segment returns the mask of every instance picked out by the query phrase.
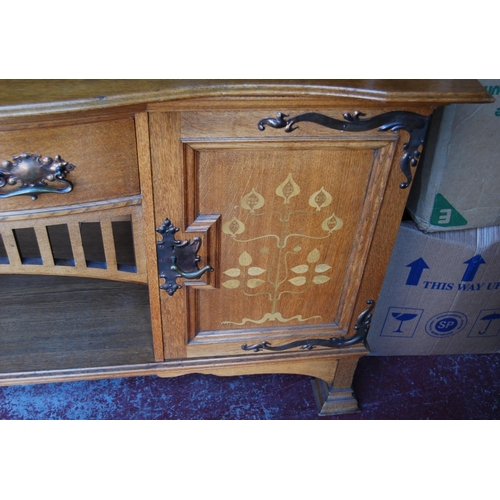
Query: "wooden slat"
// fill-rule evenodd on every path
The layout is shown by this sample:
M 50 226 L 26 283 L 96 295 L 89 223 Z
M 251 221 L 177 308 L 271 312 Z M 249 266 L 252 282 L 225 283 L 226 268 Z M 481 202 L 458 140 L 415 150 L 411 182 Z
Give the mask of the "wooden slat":
M 144 276 L 144 281 L 148 280 L 147 279 L 147 268 L 146 257 L 144 249 L 143 232 L 143 227 L 141 215 L 142 213 L 139 208 L 132 211 L 132 230 L 134 250 L 135 260 L 137 272 L 138 275 Z
M 2 236 L 4 244 L 7 254 L 10 266 L 17 267 L 22 265 L 21 257 L 19 251 L 12 228 L 7 228 L 2 230 Z
M 77 221 L 72 221 L 67 224 L 70 237 L 71 245 L 76 268 L 87 268 L 86 261 L 84 252 L 82 238 L 80 228 L 80 223 Z
M 100 223 L 104 249 L 107 268 L 109 270 L 116 270 L 117 268 L 116 252 L 113 233 L 112 225 L 112 221 L 109 219 L 103 219 Z
M 42 226 L 38 225 L 34 227 L 39 248 L 43 263 L 43 266 L 54 266 L 54 259 L 50 242 L 48 235 L 47 229 L 45 225 Z

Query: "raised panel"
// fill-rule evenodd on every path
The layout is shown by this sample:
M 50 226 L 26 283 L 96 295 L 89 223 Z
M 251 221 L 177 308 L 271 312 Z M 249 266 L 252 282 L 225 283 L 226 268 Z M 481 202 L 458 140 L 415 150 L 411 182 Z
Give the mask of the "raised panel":
M 198 288 L 187 293 L 188 327 L 188 357 L 220 353 L 241 354 L 242 343 L 274 338 L 279 342 L 314 336 L 326 337 L 347 334 L 381 200 L 376 194 L 384 191 L 394 149 L 394 141 L 360 141 L 346 148 L 343 142 L 317 141 L 295 142 L 293 148 L 282 142 L 252 144 L 236 142 L 186 143 L 184 148 L 185 218 L 189 222 L 204 214 L 220 214 L 220 250 L 215 271 L 219 285 L 216 289 Z

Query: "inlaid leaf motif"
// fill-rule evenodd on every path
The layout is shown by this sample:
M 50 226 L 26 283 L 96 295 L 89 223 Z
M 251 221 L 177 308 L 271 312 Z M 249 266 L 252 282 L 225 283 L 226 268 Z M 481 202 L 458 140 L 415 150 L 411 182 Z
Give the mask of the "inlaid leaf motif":
M 341 229 L 343 225 L 343 220 L 338 217 L 334 214 L 332 214 L 329 218 L 325 219 L 322 224 L 322 229 L 331 233 L 332 232 Z
M 319 211 L 323 208 L 331 204 L 332 200 L 332 196 L 322 187 L 319 191 L 313 193 L 309 199 L 309 205 Z
M 235 216 L 229 220 L 222 218 L 222 232 L 230 236 L 235 244 L 241 244 L 238 263 L 232 262 L 235 267 L 225 270 L 222 286 L 247 297 L 251 301 L 254 296 L 268 295 L 272 305 L 271 312 L 266 312 L 260 319 L 244 318 L 241 322 L 223 321 L 222 324 L 242 325 L 251 322 L 257 324 L 274 321 L 288 322 L 292 320 L 307 321 L 322 316 L 313 316 L 303 319 L 301 315 L 284 318 L 279 310 L 283 293 L 305 294 L 311 284 L 318 285 L 334 280 L 328 274 L 334 264 L 324 263 L 323 249 L 311 248 L 314 244 L 311 239 L 319 240 L 333 237 L 333 232 L 343 227 L 344 221 L 333 213 L 325 219 L 327 212 L 322 216 L 316 213 L 328 208 L 334 210 L 333 196 L 323 186 L 318 190 L 318 184 L 306 193 L 301 193 L 301 188 L 294 179 L 291 167 L 283 182 L 275 188 L 275 194 L 284 200 L 285 207 L 280 210 L 275 204 L 281 205 L 280 201 L 274 198 L 273 206 L 263 210 L 264 214 L 255 212 L 269 203 L 270 197 L 266 200 L 263 195 L 249 185 L 245 188 L 246 194 L 240 192 L 235 195 L 240 205 L 230 207 L 235 215 L 257 222 L 257 215 L 278 214 L 282 230 L 272 232 L 277 234 L 254 234 L 241 238 L 237 236 L 248 230 L 243 222 Z M 246 243 L 270 237 L 277 237 L 279 252 L 276 256 L 274 244 L 246 247 Z M 268 270 L 255 264 L 253 258 L 244 248 L 251 250 L 260 264 L 264 266 L 267 260 L 274 263 Z M 299 244 L 287 246 L 287 242 L 290 236 L 301 237 Z M 300 213 L 303 218 L 308 217 L 315 220 L 305 221 L 292 219 L 291 214 Z M 256 186 L 260 189 L 269 189 L 265 179 Z M 299 289 L 292 291 L 286 281 Z M 323 231 L 322 236 L 317 234 L 320 225 Z M 303 175 L 296 172 L 300 183 Z M 293 209 L 291 199 L 298 197 L 293 203 Z M 268 231 L 268 227 L 263 227 L 263 231 Z M 263 262 L 261 256 L 267 256 Z M 311 195 L 312 189 L 317 189 Z
M 230 235 L 234 237 L 244 232 L 245 231 L 245 227 L 244 223 L 235 217 L 233 217 L 233 218 L 225 223 L 222 227 L 222 231 L 226 234 Z
M 223 273 L 231 277 L 236 277 L 240 275 L 241 273 L 240 269 L 236 268 L 232 268 L 225 271 Z
M 289 280 L 288 281 L 294 285 L 297 286 L 301 286 L 305 284 L 307 280 L 306 277 L 302 276 L 298 277 L 296 277 Z
M 300 192 L 300 188 L 294 180 L 290 172 L 287 178 L 282 184 L 280 184 L 276 190 L 276 194 L 284 199 L 284 204 L 289 204 L 292 197 L 297 196 Z
M 313 278 L 313 283 L 317 284 L 321 284 L 325 283 L 331 279 L 330 277 L 323 275 L 318 275 Z
M 318 249 L 317 248 L 315 249 L 309 253 L 306 260 L 310 263 L 314 263 L 318 261 L 320 257 L 320 253 Z
M 332 267 L 326 264 L 320 264 L 316 266 L 315 271 L 319 273 L 327 271 Z
M 252 212 L 260 208 L 264 205 L 265 201 L 263 196 L 259 193 L 252 189 L 252 191 L 243 197 L 240 202 L 241 207 Z
M 242 266 L 249 266 L 252 262 L 252 258 L 248 252 L 245 251 L 240 255 L 239 260 L 239 264 Z
M 222 285 L 226 288 L 231 289 L 235 289 L 239 287 L 240 285 L 240 281 L 238 280 L 229 280 L 227 281 L 222 283 Z
M 294 273 L 301 274 L 308 272 L 309 266 L 305 264 L 302 265 L 299 265 L 291 269 Z
M 266 272 L 266 270 L 262 268 L 258 267 L 250 267 L 248 270 L 248 274 L 252 276 L 257 276 Z
M 249 279 L 247 283 L 247 286 L 250 288 L 256 288 L 259 286 L 260 286 L 265 283 L 265 281 L 257 278 L 253 278 L 255 279 Z

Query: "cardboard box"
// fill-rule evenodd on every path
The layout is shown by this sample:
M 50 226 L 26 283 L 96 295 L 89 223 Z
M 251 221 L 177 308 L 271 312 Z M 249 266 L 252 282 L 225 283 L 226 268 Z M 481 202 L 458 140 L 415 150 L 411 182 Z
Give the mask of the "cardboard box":
M 500 351 L 500 226 L 468 230 L 428 234 L 419 231 L 413 221 L 402 223 L 374 315 L 368 337 L 368 343 L 373 355 L 480 354 Z
M 414 180 L 407 207 L 412 217 L 422 231 L 428 232 L 458 230 L 496 225 L 500 225 L 500 100 L 500 80 L 479 80 L 495 98 L 495 102 L 488 104 L 457 104 L 437 109 L 430 126 L 427 144 Z

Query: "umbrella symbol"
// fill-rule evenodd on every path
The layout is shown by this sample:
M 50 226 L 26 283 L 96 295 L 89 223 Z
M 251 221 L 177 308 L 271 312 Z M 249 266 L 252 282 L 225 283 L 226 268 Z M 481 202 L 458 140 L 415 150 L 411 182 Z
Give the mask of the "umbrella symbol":
M 393 333 L 403 333 L 401 329 L 403 322 L 405 322 L 413 319 L 418 316 L 418 314 L 406 313 L 392 313 L 392 315 L 396 320 L 400 321 L 400 323 L 398 327 Z
M 480 319 L 481 321 L 483 320 L 488 321 L 488 323 L 484 331 L 480 332 L 477 333 L 480 335 L 481 335 L 485 334 L 488 329 L 493 321 L 497 319 L 500 319 L 500 314 L 498 313 L 492 313 Z

